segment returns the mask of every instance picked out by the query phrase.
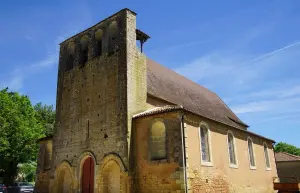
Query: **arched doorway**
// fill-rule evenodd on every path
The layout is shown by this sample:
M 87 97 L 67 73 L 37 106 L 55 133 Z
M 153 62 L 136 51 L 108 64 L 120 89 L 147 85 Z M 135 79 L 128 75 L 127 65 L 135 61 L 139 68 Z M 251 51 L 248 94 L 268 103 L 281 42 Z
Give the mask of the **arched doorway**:
M 91 157 L 85 158 L 82 168 L 81 187 L 82 193 L 94 193 L 94 170 L 95 166 L 94 161 Z
M 67 170 L 69 169 L 65 168 L 63 170 L 59 172 L 58 177 L 58 193 L 70 193 L 71 191 L 72 178 L 71 173 Z
M 102 192 L 105 193 L 120 193 L 120 175 L 121 171 L 120 167 L 116 161 L 110 160 L 104 167 L 102 173 Z

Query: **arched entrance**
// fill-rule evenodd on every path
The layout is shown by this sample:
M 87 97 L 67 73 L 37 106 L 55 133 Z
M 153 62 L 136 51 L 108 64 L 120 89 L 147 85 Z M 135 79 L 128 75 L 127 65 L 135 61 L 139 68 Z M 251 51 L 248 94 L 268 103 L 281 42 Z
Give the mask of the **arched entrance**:
M 72 183 L 72 176 L 70 172 L 67 168 L 65 168 L 61 170 L 58 175 L 58 193 L 71 193 L 72 191 L 71 187 Z
M 120 173 L 121 171 L 119 166 L 116 162 L 112 160 L 113 161 L 109 161 L 105 166 L 103 170 L 103 175 L 102 173 L 103 179 L 103 193 L 119 193 L 120 191 Z
M 94 171 L 95 165 L 94 160 L 90 157 L 89 157 L 85 159 L 82 168 L 81 186 L 82 193 L 94 193 Z

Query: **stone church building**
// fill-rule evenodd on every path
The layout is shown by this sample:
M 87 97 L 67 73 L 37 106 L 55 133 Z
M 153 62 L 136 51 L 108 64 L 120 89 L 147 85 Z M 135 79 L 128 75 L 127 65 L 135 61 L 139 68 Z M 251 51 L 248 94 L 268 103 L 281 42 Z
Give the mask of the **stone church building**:
M 36 183 L 36 191 L 40 193 L 132 193 L 155 192 L 173 193 L 177 192 L 252 193 L 273 193 L 273 177 L 277 177 L 273 148 L 274 141 L 249 131 L 247 125 L 240 120 L 216 94 L 169 69 L 147 58 L 141 50 L 149 36 L 136 27 L 136 13 L 128 9 L 123 9 L 93 26 L 66 40 L 60 44 L 59 66 L 58 73 L 55 135 L 38 140 L 40 145 Z

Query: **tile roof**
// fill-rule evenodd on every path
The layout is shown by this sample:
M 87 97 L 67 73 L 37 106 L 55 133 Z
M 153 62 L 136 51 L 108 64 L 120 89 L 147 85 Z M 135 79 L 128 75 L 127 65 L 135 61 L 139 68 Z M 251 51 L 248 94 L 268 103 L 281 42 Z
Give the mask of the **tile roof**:
M 181 75 L 147 58 L 147 93 L 156 97 L 167 101 L 178 106 L 183 106 L 187 110 L 198 115 L 214 120 L 218 122 L 238 128 L 243 129 L 248 126 L 239 119 L 219 97 L 213 92 L 188 79 Z
M 145 111 L 137 114 L 132 116 L 134 117 L 132 118 L 137 118 L 146 116 L 151 115 L 162 113 L 169 112 L 177 110 L 183 109 L 182 107 L 174 105 L 168 105 L 166 106 L 160 107 L 156 107 Z
M 276 162 L 280 162 L 291 161 L 300 161 L 300 156 L 293 155 L 285 152 L 277 152 L 279 153 L 275 153 L 275 156 Z

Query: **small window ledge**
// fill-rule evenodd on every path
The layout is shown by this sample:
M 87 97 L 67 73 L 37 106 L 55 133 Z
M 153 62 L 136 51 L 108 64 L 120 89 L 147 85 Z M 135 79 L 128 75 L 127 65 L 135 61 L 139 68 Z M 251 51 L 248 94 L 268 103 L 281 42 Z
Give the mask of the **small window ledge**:
M 201 165 L 203 166 L 212 167 L 213 165 L 213 163 L 211 162 L 203 161 L 202 159 Z
M 257 169 L 256 166 L 250 166 L 251 171 L 252 170 L 256 170 Z
M 230 164 L 230 168 L 238 169 L 238 165 L 236 164 Z
M 269 168 L 266 168 L 266 171 L 271 171 L 273 169 Z

